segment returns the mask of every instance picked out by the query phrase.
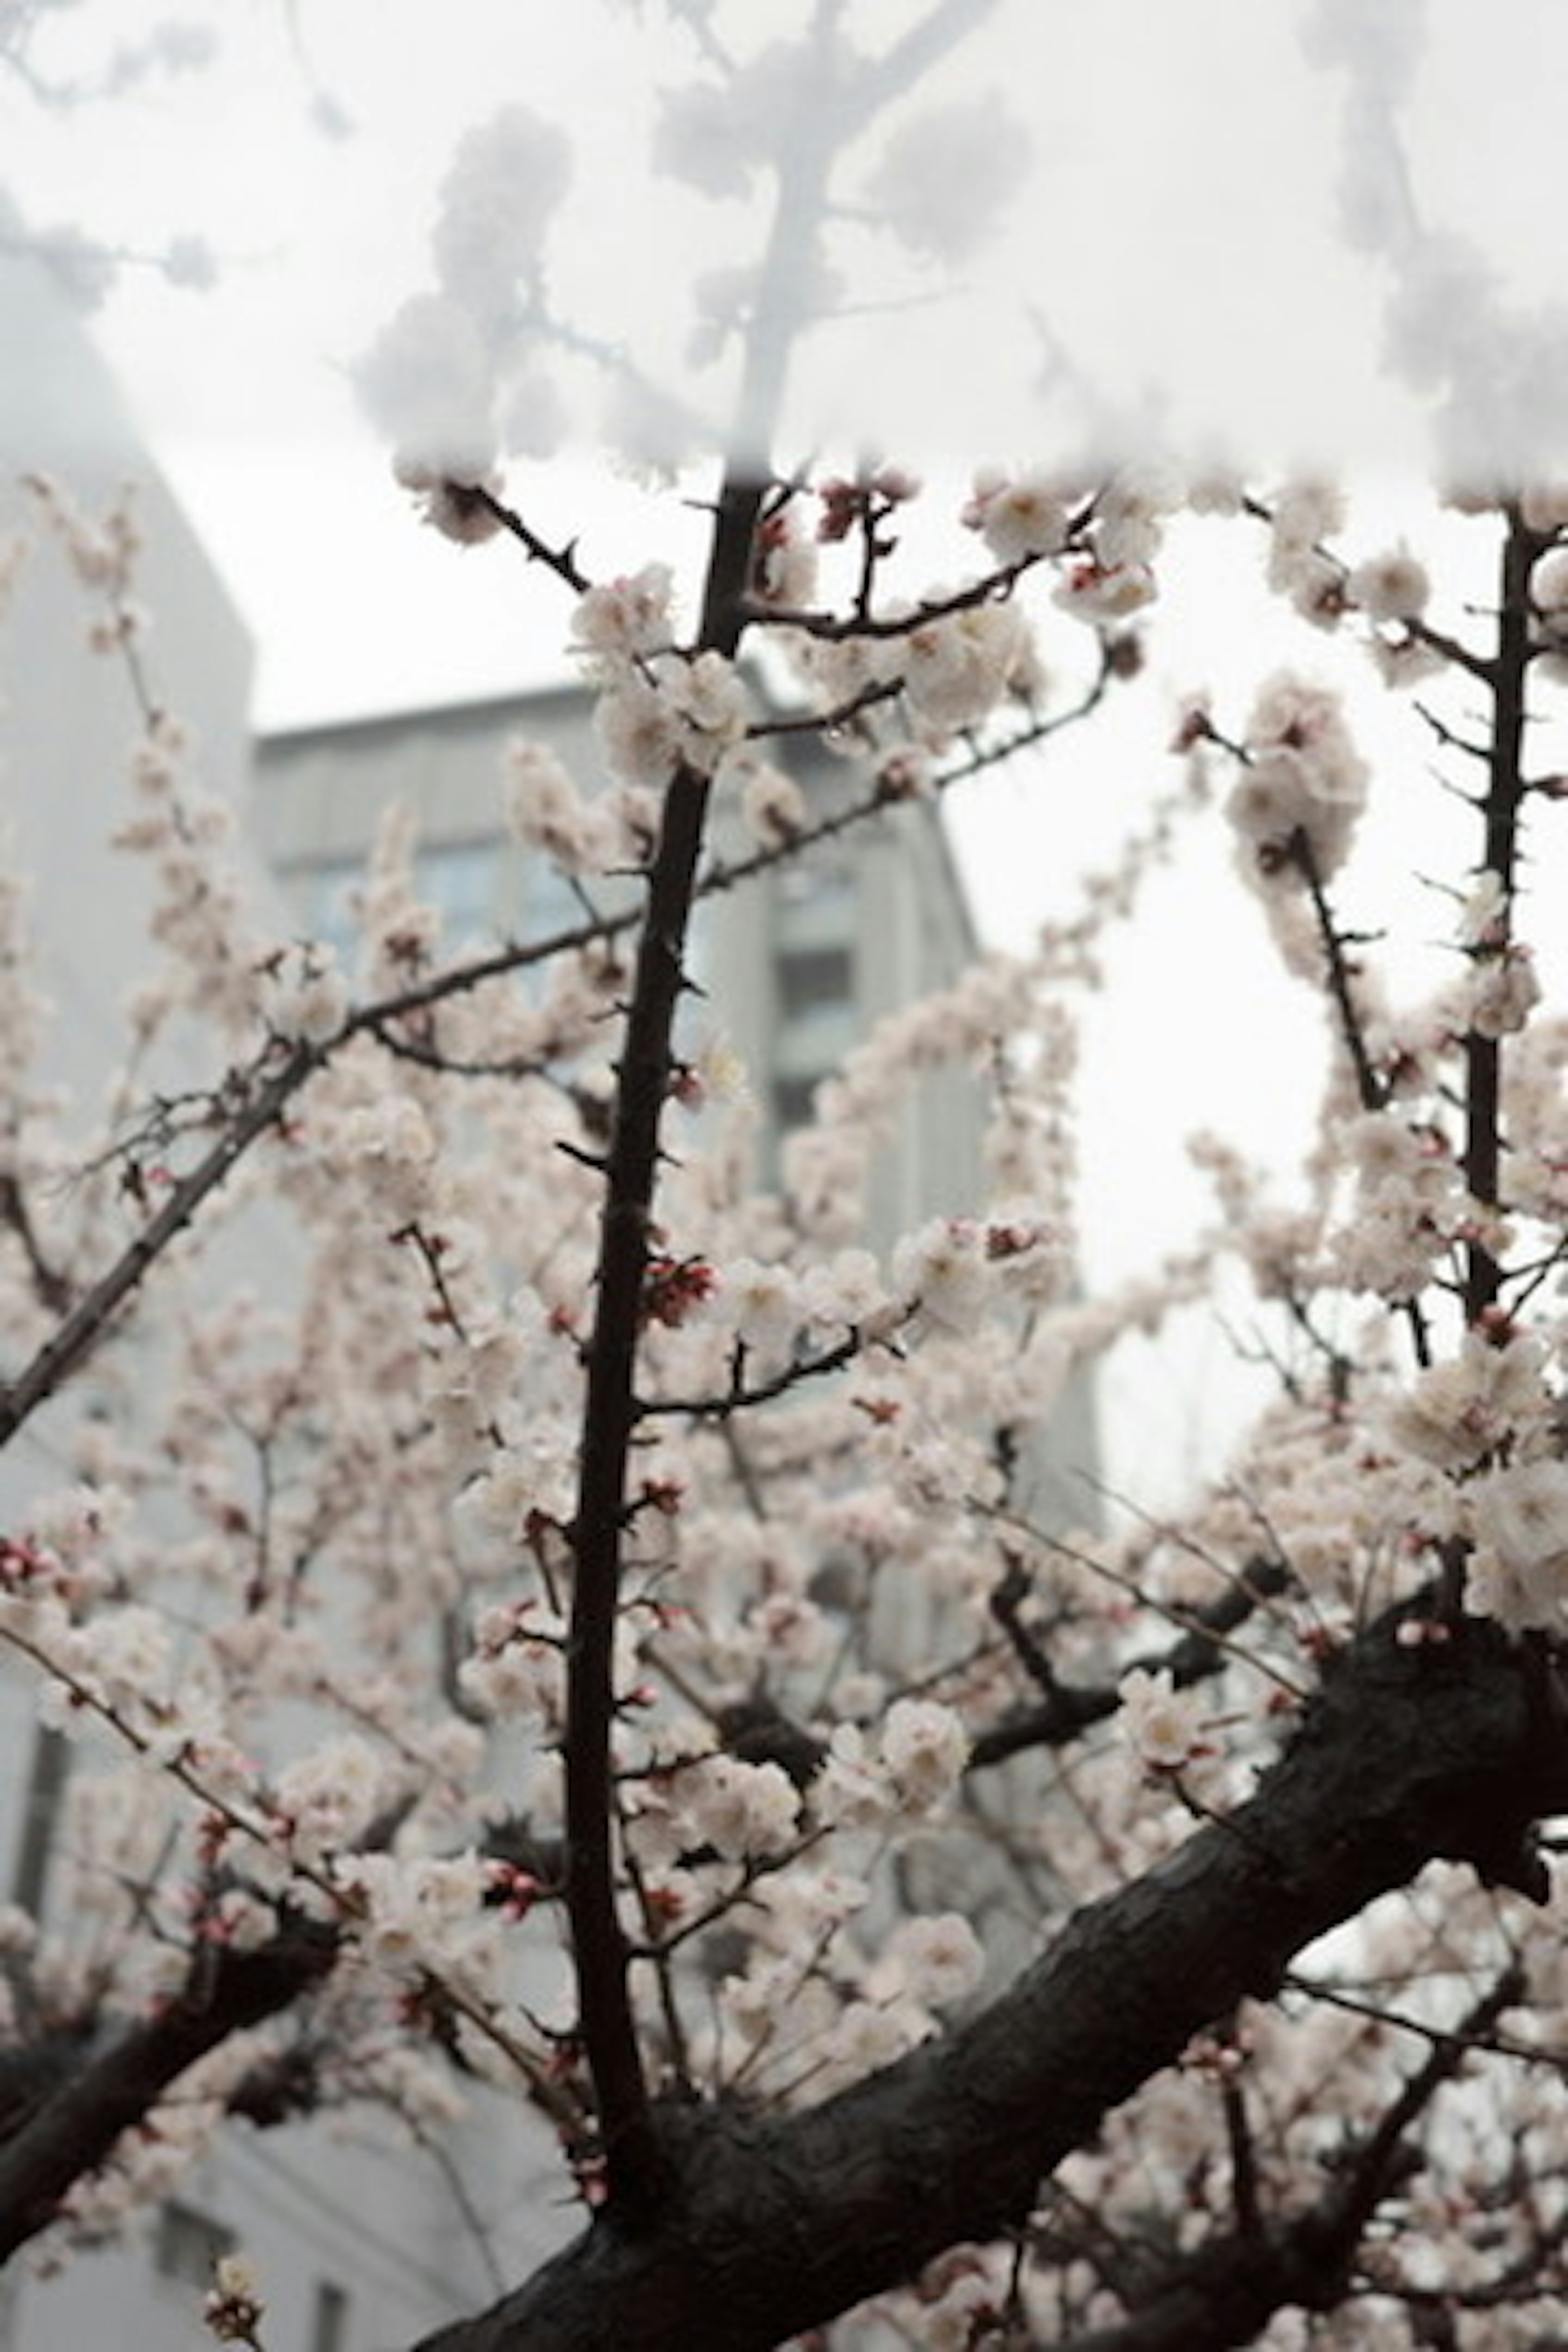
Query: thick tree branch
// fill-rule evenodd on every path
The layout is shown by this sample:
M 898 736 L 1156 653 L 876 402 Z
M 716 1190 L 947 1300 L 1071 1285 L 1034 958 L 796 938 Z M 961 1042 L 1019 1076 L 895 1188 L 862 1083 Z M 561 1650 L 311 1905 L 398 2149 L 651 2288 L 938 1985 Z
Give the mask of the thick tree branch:
M 666 2201 L 634 2225 L 603 2215 L 574 2246 L 488 2314 L 428 2338 L 423 2352 L 667 2351 L 700 2342 L 710 2352 L 758 2352 L 906 2278 L 951 2243 L 992 2238 L 1026 2220 L 1044 2176 L 1115 2107 L 1244 1997 L 1268 1998 L 1297 1950 L 1439 1857 L 1469 1861 L 1485 1877 L 1541 1894 L 1529 1844 L 1531 1822 L 1568 1805 L 1568 1758 L 1556 1662 L 1468 1620 L 1444 1644 L 1402 1644 L 1392 1619 L 1369 1633 L 1339 1663 L 1283 1757 L 1234 1816 L 1205 1827 L 1165 1864 L 1078 1915 L 1040 1960 L 973 2021 L 807 2113 L 781 2117 L 718 2108 L 662 2112 L 657 2119 L 668 2174 Z
M 195 2063 L 231 2035 L 286 2009 L 331 1971 L 340 1944 L 334 1928 L 296 1915 L 264 1946 L 249 1953 L 217 1946 L 203 1946 L 180 1992 L 143 2021 L 126 2028 L 102 2051 L 79 2065 L 63 2084 L 53 2089 L 0 2149 L 0 2261 L 52 2221 L 71 2184 L 106 2161 L 121 2134 L 140 2125 L 163 2094 Z

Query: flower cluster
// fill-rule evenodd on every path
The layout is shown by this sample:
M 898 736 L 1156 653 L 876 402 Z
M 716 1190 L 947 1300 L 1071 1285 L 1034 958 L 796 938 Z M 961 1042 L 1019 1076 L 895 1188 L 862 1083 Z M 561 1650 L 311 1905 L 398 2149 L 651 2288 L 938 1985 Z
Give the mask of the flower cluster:
M 1076 1239 L 1079 995 L 1109 970 L 1110 929 L 1199 830 L 1206 793 L 1163 794 L 1122 855 L 1029 940 L 894 1013 L 822 1075 L 812 1118 L 777 1153 L 718 1046 L 679 1028 L 651 1073 L 663 1120 L 650 1192 L 609 1212 L 638 1237 L 639 1283 L 605 1315 L 606 1141 L 616 1127 L 618 1022 L 638 982 L 619 916 L 457 963 L 425 897 L 409 826 L 388 824 L 357 908 L 363 945 L 350 985 L 326 950 L 270 945 L 226 894 L 219 838 L 161 718 L 142 729 L 124 847 L 154 870 L 167 1003 L 204 1031 L 225 1076 L 157 1104 L 145 1137 L 234 1149 L 235 1225 L 199 1204 L 167 1244 L 148 1205 L 164 1184 L 150 1140 L 125 1183 L 50 1134 L 16 885 L 0 882 L 0 1279 L 17 1359 L 6 1399 L 44 1404 L 57 1482 L 0 1534 L 0 1637 L 72 1736 L 47 1905 L 0 1916 L 0 2026 L 99 2036 L 258 1958 L 281 1981 L 300 1939 L 322 1960 L 307 2037 L 296 2011 L 232 2037 L 144 2116 L 56 2226 L 119 2227 L 136 2202 L 168 2194 L 228 2115 L 276 2102 L 286 2063 L 316 2069 L 299 2099 L 381 2100 L 424 2133 L 443 2129 L 477 2080 L 552 2119 L 584 2195 L 614 2197 L 570 1976 L 584 1786 L 594 1787 L 632 2026 L 704 2100 L 812 2102 L 910 2053 L 1052 1936 L 1259 1784 L 1327 1660 L 1462 1672 L 1483 1616 L 1494 1664 L 1516 1635 L 1568 1633 L 1563 1230 L 1568 1217 L 1568 1024 L 1546 1017 L 1518 935 L 1522 877 L 1546 860 L 1554 793 L 1523 791 L 1451 864 L 1443 985 L 1400 1003 L 1377 943 L 1336 910 L 1369 791 L 1345 715 L 1327 688 L 1283 672 L 1230 742 L 1209 704 L 1188 700 L 1182 754 L 1237 768 L 1226 809 L 1252 878 L 1331 1031 L 1329 1086 L 1294 1189 L 1205 1138 L 1194 1149 L 1220 1200 L 1203 1245 L 1088 1290 Z M 893 568 L 912 487 L 896 468 L 774 485 L 733 618 L 785 646 L 837 750 L 864 756 L 827 823 L 846 835 L 920 824 L 909 803 L 1000 755 L 1007 704 L 1037 699 L 1043 633 L 1140 707 L 1128 623 L 1157 626 L 1173 487 L 1153 467 L 1099 481 L 1044 466 L 981 476 L 964 517 L 979 580 L 912 597 Z M 1114 2328 L 1125 2316 L 1071 2231 L 1082 2200 L 1131 2237 L 1168 2200 L 1171 2260 L 1232 2225 L 1241 2126 L 1267 2114 L 1259 2189 L 1336 2174 L 1414 2079 L 1352 2005 L 1254 2012 L 1163 2072 L 1061 2169 L 1015 2300 L 990 2252 L 954 2255 L 893 2307 L 924 2342 L 961 2341 L 1004 2312 L 1046 2339 Z M 767 866 L 812 832 L 819 805 L 765 756 L 772 718 L 730 660 L 682 643 L 674 572 L 661 562 L 583 588 L 573 557 L 571 637 L 619 784 L 592 795 L 565 758 L 521 740 L 500 792 L 513 838 L 576 877 L 646 864 L 680 767 L 709 770 Z M 1158 1334 L 1210 1284 L 1280 1391 L 1177 1512 L 1100 1509 L 1083 1370 L 1131 1335 Z M 1309 485 L 1265 504 L 1210 484 L 1201 497 L 1267 533 L 1275 582 L 1311 622 L 1391 646 L 1434 639 L 1427 580 L 1405 548 L 1341 562 L 1333 504 Z M 1335 1956 L 1342 1980 L 1397 1984 L 1437 2052 L 1497 1945 L 1497 1908 L 1456 1866 L 1369 1916 Z M 483 219 L 493 202 L 538 226 L 559 198 L 556 148 L 512 119 L 453 176 L 438 246 L 447 304 L 492 294 Z M 934 1200 L 883 1182 L 883 1143 L 929 1085 L 974 1106 L 973 1180 Z M 1552 546 L 1537 548 L 1521 679 L 1544 688 L 1567 608 Z M 287 1243 L 242 1291 L 225 1271 L 258 1171 Z M 72 526 L 94 593 L 130 588 L 129 530 Z M 699 168 L 754 167 L 766 126 L 709 122 Z M 1537 1999 L 1563 1993 L 1561 1955 L 1524 1920 L 1508 1923 Z M 1468 2125 L 1424 2152 L 1446 2195 L 1476 2194 Z M 254 2288 L 237 2269 L 218 2281 L 208 2326 L 256 2332 Z M 602 1670 L 595 1747 L 581 1744 L 584 1657 Z M 616 1605 L 584 1630 L 608 1530 Z M 584 1428 L 607 1369 L 625 1375 L 604 1426 Z M 462 485 L 437 472 L 429 493 L 461 521 Z
M 1245 738 L 1246 770 L 1227 800 L 1226 814 L 1237 835 L 1244 871 L 1267 888 L 1331 877 L 1345 861 L 1365 802 L 1367 770 L 1352 743 L 1339 701 L 1330 693 L 1289 674 L 1279 674 L 1267 685 L 1255 705 Z

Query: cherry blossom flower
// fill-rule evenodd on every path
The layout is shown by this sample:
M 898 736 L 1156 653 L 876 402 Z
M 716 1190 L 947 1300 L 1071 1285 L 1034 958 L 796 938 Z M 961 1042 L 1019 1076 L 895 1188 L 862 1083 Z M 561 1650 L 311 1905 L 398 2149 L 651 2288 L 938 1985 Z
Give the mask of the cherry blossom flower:
M 748 1764 L 731 1755 L 718 1755 L 706 1759 L 679 1776 L 679 1799 L 682 1818 L 689 1822 L 693 1841 L 709 1843 L 724 1859 L 737 1860 L 778 1854 L 787 1850 L 795 1838 L 800 1803 L 798 1790 L 777 1763 Z
M 1425 569 L 1403 545 L 1354 567 L 1344 584 L 1348 600 L 1362 609 L 1373 622 L 1407 621 L 1420 617 L 1430 598 L 1430 581 Z
M 688 731 L 672 698 L 644 678 L 632 676 L 602 696 L 595 713 L 595 725 L 608 762 L 616 774 L 634 784 L 660 789 L 668 784 L 688 745 Z
M 726 759 L 721 773 L 726 782 L 735 778 L 740 782 L 742 812 L 750 830 L 763 845 L 773 847 L 798 837 L 805 829 L 810 816 L 805 799 L 795 781 L 776 765 L 742 754 Z
M 1170 1669 L 1135 1669 L 1124 1676 L 1119 1687 L 1121 1703 L 1121 1723 L 1125 1735 L 1143 1767 L 1153 1772 L 1179 1772 L 1205 1749 L 1203 1700 L 1195 1691 L 1176 1689 Z
M 984 1951 L 968 1921 L 962 1915 L 953 1913 L 907 1919 L 897 1926 L 887 1948 L 888 1957 L 899 1966 L 914 1998 L 941 2010 L 965 2000 L 979 1985 L 984 1967 Z
M 955 1789 L 968 1757 L 969 1742 L 961 1719 L 952 1709 L 930 1700 L 900 1699 L 894 1702 L 880 1729 L 880 1757 L 891 1777 L 902 1807 L 912 1813 L 926 1814 L 941 1809 Z
M 804 1318 L 794 1271 L 780 1265 L 763 1265 L 751 1258 L 734 1261 L 725 1272 L 720 1288 L 720 1314 L 744 1344 L 770 1355 L 788 1350 Z
M 1010 565 L 1058 552 L 1067 542 L 1069 511 L 1067 495 L 1051 478 L 1039 472 L 1011 477 L 998 471 L 978 475 L 962 520 L 983 535 L 985 544 L 999 563 Z
M 495 538 L 504 527 L 493 503 L 504 488 L 501 476 L 492 468 L 481 477 L 465 471 L 456 478 L 444 468 L 436 467 L 405 453 L 394 463 L 396 478 L 414 497 L 424 521 L 458 545 L 480 545 Z
M 616 664 L 660 652 L 671 644 L 673 573 L 668 563 L 653 562 L 636 573 L 589 588 L 581 597 L 573 614 L 572 634 L 574 644 L 586 654 Z
M 604 870 L 612 854 L 611 834 L 603 809 L 585 800 L 563 763 L 549 748 L 522 738 L 513 738 L 507 747 L 502 799 L 510 829 L 523 844 L 543 849 L 566 874 L 578 874 Z
M 1027 655 L 1026 625 L 1014 604 L 991 602 L 921 623 L 909 632 L 901 661 L 901 682 L 911 707 L 920 719 L 943 733 L 979 723 L 988 716 L 1020 671 Z
M 1482 1473 L 1468 1490 L 1478 1548 L 1471 1567 L 1471 1604 L 1511 1629 L 1563 1625 L 1568 1602 L 1568 1463 L 1539 1459 Z
M 1385 1426 L 1394 1442 L 1447 1471 L 1466 1470 L 1511 1442 L 1543 1432 L 1550 1407 L 1543 1351 L 1538 1340 L 1523 1334 L 1499 1347 L 1474 1330 L 1466 1334 L 1458 1356 L 1423 1370 L 1385 1409 Z
M 1242 839 L 1246 871 L 1267 887 L 1301 878 L 1292 845 L 1303 842 L 1320 880 L 1335 874 L 1349 852 L 1356 821 L 1364 806 L 1367 769 L 1355 751 L 1335 698 L 1293 677 L 1280 673 L 1267 686 L 1253 710 L 1247 735 L 1249 765 L 1226 803 L 1226 815 Z
M 216 2262 L 213 2285 L 203 2305 L 203 2324 L 217 2341 L 244 2344 L 253 2343 L 266 2311 L 255 2266 L 245 2256 L 224 2253 Z
M 349 988 L 331 947 L 314 946 L 297 952 L 274 968 L 266 1003 L 267 1021 L 276 1034 L 287 1042 L 320 1045 L 336 1033 L 348 1014 L 350 1001 Z
M 893 1261 L 893 1278 L 901 1295 L 932 1324 L 952 1333 L 965 1334 L 975 1330 L 994 1294 L 992 1265 L 982 1229 L 965 1220 L 936 1220 L 898 1244 Z

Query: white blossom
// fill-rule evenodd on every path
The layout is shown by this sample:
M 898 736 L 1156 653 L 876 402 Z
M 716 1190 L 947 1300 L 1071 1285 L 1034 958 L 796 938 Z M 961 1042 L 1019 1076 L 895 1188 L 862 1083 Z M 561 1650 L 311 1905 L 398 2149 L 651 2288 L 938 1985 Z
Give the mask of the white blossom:
M 902 1972 L 915 1999 L 943 2009 L 964 2000 L 979 1986 L 984 1969 L 984 1951 L 968 1921 L 959 1913 L 909 1918 L 896 1927 L 887 1949 Z
M 502 800 L 510 829 L 524 845 L 544 850 L 566 874 L 578 874 L 600 870 L 609 860 L 610 836 L 604 811 L 584 798 L 565 764 L 547 747 L 524 737 L 513 737 L 506 747 Z
M 924 721 L 943 733 L 982 723 L 1007 690 L 1027 656 L 1027 626 L 1018 607 L 1010 602 L 988 602 L 921 623 L 908 633 L 899 674 L 913 711 Z
M 687 747 L 687 731 L 672 698 L 643 677 L 632 676 L 600 697 L 595 721 L 606 759 L 615 772 L 631 783 L 659 789 L 668 784 Z
M 1192 1761 L 1205 1745 L 1202 1702 L 1194 1690 L 1177 1690 L 1169 1668 L 1155 1670 L 1135 1669 L 1123 1677 L 1120 1686 L 1121 1728 L 1142 1766 L 1152 1770 L 1179 1770 Z
M 900 1242 L 893 1255 L 893 1277 L 900 1294 L 931 1323 L 958 1335 L 972 1332 L 981 1320 L 993 1296 L 994 1282 L 982 1229 L 965 1220 L 938 1219 Z
M 572 636 L 576 646 L 589 655 L 622 662 L 664 650 L 671 643 L 673 573 L 669 564 L 652 562 L 636 573 L 588 588 L 580 598 L 572 619 Z
M 739 1259 L 723 1272 L 718 1304 L 721 1319 L 731 1323 L 739 1340 L 771 1356 L 790 1348 L 804 1318 L 794 1271 L 779 1264 L 765 1265 L 752 1259 Z
M 1568 1613 L 1568 1462 L 1539 1459 L 1482 1473 L 1468 1489 L 1477 1548 L 1471 1569 L 1470 1605 L 1495 1616 L 1512 1630 L 1529 1626 L 1562 1627 Z
M 1403 545 L 1352 568 L 1345 584 L 1347 597 L 1375 621 L 1408 621 L 1421 616 L 1430 598 L 1430 581 L 1425 569 Z
M 920 1815 L 936 1811 L 948 1801 L 957 1785 L 968 1758 L 969 1741 L 961 1718 L 952 1709 L 931 1700 L 899 1699 L 890 1707 L 880 1731 L 879 1752 L 904 1808 Z
M 338 1032 L 349 1012 L 350 995 L 346 979 L 337 966 L 334 951 L 327 947 L 314 946 L 285 961 L 274 973 L 265 1005 L 268 1024 L 278 1036 L 290 1043 L 320 1045 Z
M 796 1835 L 800 1796 L 786 1773 L 775 1763 L 749 1764 L 725 1753 L 703 1759 L 680 1776 L 679 1798 L 684 1816 L 690 1823 L 694 1839 L 708 1842 L 725 1859 L 735 1860 L 773 1855 L 785 1852 Z
M 1013 477 L 995 472 L 978 475 L 963 520 L 980 532 L 997 563 L 1010 565 L 1057 552 L 1066 544 L 1069 515 L 1067 495 L 1052 478 L 1036 471 Z
M 1364 807 L 1367 769 L 1352 742 L 1339 703 L 1332 695 L 1289 674 L 1276 675 L 1255 704 L 1246 738 L 1249 762 L 1227 802 L 1226 814 L 1240 837 L 1245 871 L 1266 885 L 1303 880 L 1293 847 L 1302 843 L 1320 881 L 1335 874 L 1349 852 L 1356 822 Z

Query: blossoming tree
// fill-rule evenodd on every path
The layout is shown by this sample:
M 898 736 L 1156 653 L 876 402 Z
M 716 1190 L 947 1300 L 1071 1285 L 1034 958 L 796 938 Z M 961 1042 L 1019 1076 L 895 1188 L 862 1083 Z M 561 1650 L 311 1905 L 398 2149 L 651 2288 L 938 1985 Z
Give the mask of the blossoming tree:
M 582 2230 L 540 2273 L 428 2341 L 449 2351 L 895 2340 L 1133 2352 L 1241 2344 L 1526 2347 L 1564 2327 L 1561 1944 L 1550 1906 L 1551 1820 L 1568 1810 L 1568 1466 L 1562 1365 L 1568 1034 L 1536 975 L 1561 783 L 1549 745 L 1568 648 L 1568 493 L 1474 485 L 1433 525 L 1447 570 L 1370 539 L 1330 493 L 1080 459 L 982 473 L 952 509 L 889 462 L 786 465 L 758 445 L 784 364 L 764 291 L 796 278 L 848 133 L 965 12 L 938 5 L 875 69 L 846 54 L 825 143 L 779 153 L 773 238 L 737 317 L 747 430 L 708 501 L 701 575 L 547 541 L 490 464 L 493 375 L 536 364 L 544 328 L 526 304 L 486 350 L 458 331 L 499 174 L 542 215 L 560 191 L 549 132 L 512 111 L 459 160 L 436 247 L 445 286 L 402 319 L 371 373 L 388 409 L 444 355 L 479 405 L 454 428 L 450 373 L 399 457 L 431 520 L 457 541 L 508 541 L 560 583 L 563 635 L 596 698 L 605 788 L 519 744 L 503 783 L 517 838 L 574 878 L 581 919 L 482 955 L 448 948 L 391 822 L 363 886 L 354 970 L 247 906 L 139 646 L 132 526 L 35 490 L 142 699 L 126 853 L 155 877 L 155 961 L 132 1045 L 197 1025 L 207 1082 L 126 1112 L 91 1159 L 57 1140 L 21 892 L 7 891 L 1 1255 L 7 1335 L 0 1436 L 45 1428 L 59 1474 L 0 1539 L 0 1640 L 75 1741 L 53 1869 L 2 1916 L 7 2004 L 0 2076 L 0 2245 L 65 2247 L 121 2222 L 222 2135 L 374 2101 L 427 2133 L 467 2099 L 529 2116 L 582 2205 Z M 1147 817 L 1079 912 L 872 1034 L 824 1088 L 770 1189 L 752 1166 L 752 1117 L 689 976 L 701 901 L 980 771 L 1052 761 L 1067 828 L 1096 718 L 1139 681 L 1194 530 L 1243 535 L 1304 647 L 1232 709 L 1192 699 L 1150 740 Z M 1201 1143 L 1222 1213 L 1202 1246 L 1101 1297 L 1079 1295 L 1069 1118 L 1075 1001 L 1152 866 L 1215 824 L 1329 1039 L 1314 1150 L 1283 1207 L 1223 1139 Z M 1245 1268 L 1274 1340 L 1279 1395 L 1179 1518 L 1069 1529 L 1031 1513 L 1026 1473 L 1070 1375 L 1203 1290 L 1227 1257 Z M 1372 775 L 1341 690 L 1348 648 L 1458 795 L 1454 853 L 1421 918 L 1450 959 L 1437 989 L 1406 1002 L 1358 917 L 1357 833 L 1379 794 L 1401 794 L 1417 867 L 1438 782 Z M 874 1254 L 861 1200 L 877 1139 L 924 1069 L 972 1066 L 985 1094 L 985 1194 Z M 289 1220 L 294 1275 L 269 1307 L 226 1276 L 258 1199 Z M 855 786 L 827 818 L 800 799 L 780 746 L 804 730 L 832 740 Z M 226 2264 L 209 2309 L 219 2336 L 264 2345 L 266 2284 Z M 937 508 L 953 587 L 909 587 L 900 553 L 923 505 Z M 730 802 L 753 846 L 720 856 L 711 820 Z

